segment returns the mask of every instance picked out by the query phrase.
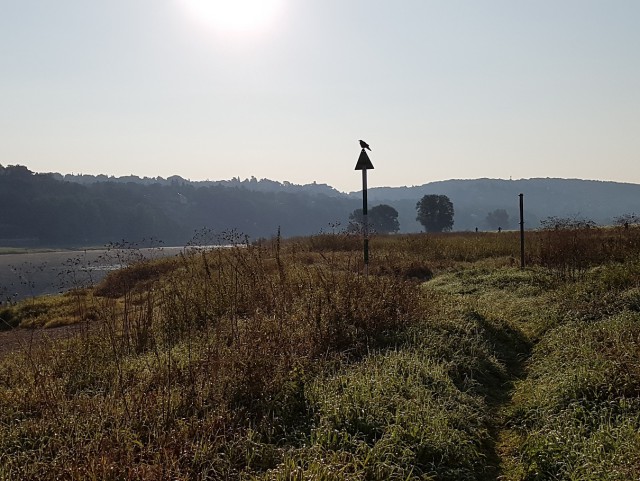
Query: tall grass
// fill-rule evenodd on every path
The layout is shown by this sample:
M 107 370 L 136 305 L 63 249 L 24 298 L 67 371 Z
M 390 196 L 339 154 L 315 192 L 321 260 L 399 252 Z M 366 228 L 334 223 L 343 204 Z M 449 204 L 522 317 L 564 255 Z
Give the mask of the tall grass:
M 343 359 L 358 359 L 373 349 L 395 343 L 396 335 L 417 319 L 420 293 L 417 284 L 392 276 L 364 277 L 350 254 L 333 253 L 311 262 L 297 263 L 295 254 L 285 254 L 277 241 L 260 246 L 239 244 L 227 249 L 186 251 L 177 260 L 156 264 L 137 264 L 109 276 L 96 290 L 95 310 L 101 322 L 88 334 L 51 346 L 42 345 L 5 359 L 3 369 L 0 462 L 4 479 L 41 479 L 154 479 L 161 474 L 179 479 L 208 478 L 227 479 L 274 466 L 282 455 L 252 455 L 254 443 L 273 453 L 282 442 L 297 442 L 311 423 L 303 391 L 307 379 L 325 363 Z
M 59 298 L 29 301 L 35 306 L 49 302 L 35 314 L 20 303 L 3 313 L 13 324 L 44 325 L 59 315 L 83 321 L 91 327 L 66 340 L 30 344 L 0 359 L 0 479 L 262 480 L 415 479 L 459 480 L 632 479 L 639 477 L 638 449 L 640 365 L 638 354 L 640 271 L 633 228 L 581 232 L 544 231 L 528 234 L 528 270 L 517 269 L 518 239 L 517 233 L 381 236 L 371 239 L 371 268 L 365 277 L 359 239 L 350 236 L 330 234 L 284 241 L 278 237 L 252 244 L 234 232 L 226 235 L 227 248 L 209 249 L 210 239 L 202 239 L 174 259 L 130 263 L 130 268 L 111 273 L 100 285 Z M 578 239 L 592 255 L 584 265 L 567 260 L 548 261 L 549 250 L 569 252 L 576 246 L 567 240 Z

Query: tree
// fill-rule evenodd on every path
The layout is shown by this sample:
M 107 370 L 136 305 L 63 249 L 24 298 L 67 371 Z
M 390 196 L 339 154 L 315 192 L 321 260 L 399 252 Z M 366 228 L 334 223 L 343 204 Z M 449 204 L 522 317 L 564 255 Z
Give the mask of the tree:
M 17 179 L 30 179 L 34 173 L 26 167 L 21 165 L 9 165 L 3 169 L 2 173 L 13 177 Z
M 416 205 L 417 213 L 416 220 L 424 226 L 426 232 L 437 232 L 450 231 L 454 223 L 454 210 L 453 205 L 447 195 L 432 195 L 424 195 Z
M 381 204 L 374 207 L 370 210 L 371 218 L 373 222 L 374 229 L 379 233 L 395 233 L 399 231 L 400 227 L 398 219 L 398 211 L 394 208 L 386 204 Z
M 399 231 L 398 213 L 396 209 L 386 204 L 381 204 L 368 209 L 368 223 L 371 230 L 381 234 L 395 233 Z M 356 231 L 361 229 L 364 222 L 362 209 L 356 209 L 349 217 L 350 224 L 348 230 Z
M 485 219 L 485 221 L 490 228 L 496 230 L 500 228 L 504 229 L 509 227 L 509 215 L 505 209 L 497 209 L 488 213 Z

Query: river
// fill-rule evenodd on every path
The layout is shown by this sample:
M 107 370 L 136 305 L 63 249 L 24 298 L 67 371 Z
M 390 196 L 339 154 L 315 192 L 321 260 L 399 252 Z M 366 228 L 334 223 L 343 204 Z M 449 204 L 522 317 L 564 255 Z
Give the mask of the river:
M 0 255 L 0 300 L 2 304 L 40 295 L 61 293 L 73 288 L 89 286 L 98 282 L 109 272 L 120 268 L 136 261 L 177 255 L 185 247 L 158 247 L 156 248 L 112 248 L 85 250 L 66 250 L 39 252 L 11 253 Z

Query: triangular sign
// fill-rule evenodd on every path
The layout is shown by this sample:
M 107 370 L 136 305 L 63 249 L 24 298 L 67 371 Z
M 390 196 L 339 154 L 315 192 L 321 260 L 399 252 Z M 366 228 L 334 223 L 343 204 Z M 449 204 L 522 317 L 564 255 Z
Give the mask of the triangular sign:
M 371 162 L 365 150 L 366 149 L 362 149 L 356 165 L 354 170 L 367 170 L 374 169 L 374 167 Z

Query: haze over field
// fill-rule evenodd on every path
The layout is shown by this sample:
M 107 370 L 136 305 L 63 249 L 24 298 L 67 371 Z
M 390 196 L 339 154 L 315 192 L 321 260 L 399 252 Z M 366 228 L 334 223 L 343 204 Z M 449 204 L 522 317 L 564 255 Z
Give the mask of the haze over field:
M 502 0 L 443 2 L 424 0 L 307 0 L 234 0 L 115 0 L 107 2 L 22 0 L 2 3 L 0 20 L 0 164 L 23 164 L 35 171 L 167 177 L 176 174 L 191 179 L 269 178 L 303 184 L 318 181 L 348 192 L 360 189 L 360 178 L 353 170 L 359 149 L 357 139 L 365 139 L 371 146 L 375 170 L 369 178 L 370 186 L 418 185 L 443 179 L 557 177 L 640 182 L 640 137 L 640 56 L 639 3 L 634 0 L 582 0 L 515 2 Z

